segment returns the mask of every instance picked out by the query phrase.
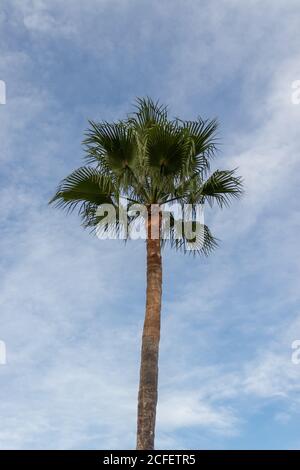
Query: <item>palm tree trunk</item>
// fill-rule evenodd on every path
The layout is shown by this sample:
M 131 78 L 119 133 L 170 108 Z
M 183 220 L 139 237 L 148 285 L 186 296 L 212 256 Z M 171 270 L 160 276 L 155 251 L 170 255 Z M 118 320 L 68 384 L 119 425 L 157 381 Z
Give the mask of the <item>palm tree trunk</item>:
M 152 216 L 148 216 L 147 260 L 147 276 L 146 309 L 142 340 L 141 356 L 140 377 L 138 400 L 137 439 L 137 449 L 141 450 L 145 449 L 149 450 L 154 449 L 154 444 L 158 381 L 158 363 L 160 332 L 160 325 L 162 282 L 162 272 L 161 249 L 159 233 L 161 220 L 159 213 L 154 216 L 152 212 Z M 158 231 L 158 236 L 156 239 L 152 237 L 153 229 Z

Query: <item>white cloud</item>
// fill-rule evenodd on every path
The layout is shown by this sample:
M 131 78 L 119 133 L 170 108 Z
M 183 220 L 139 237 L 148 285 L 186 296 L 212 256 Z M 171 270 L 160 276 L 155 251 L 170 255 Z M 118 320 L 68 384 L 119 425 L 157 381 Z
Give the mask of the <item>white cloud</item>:
M 235 431 L 238 424 L 236 416 L 226 407 L 219 406 L 215 404 L 211 405 L 206 401 L 200 399 L 195 392 L 191 392 L 173 393 L 169 390 L 160 397 L 158 409 L 158 425 L 161 430 L 166 433 L 170 433 L 179 428 L 192 427 L 196 426 L 211 429 L 215 432 L 225 434 L 230 434 Z

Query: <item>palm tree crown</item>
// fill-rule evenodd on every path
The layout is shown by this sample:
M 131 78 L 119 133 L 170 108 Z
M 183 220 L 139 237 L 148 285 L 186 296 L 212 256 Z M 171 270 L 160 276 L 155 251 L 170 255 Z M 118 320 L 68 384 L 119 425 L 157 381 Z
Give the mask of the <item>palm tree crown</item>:
M 242 192 L 242 178 L 235 176 L 235 170 L 217 170 L 209 175 L 210 162 L 217 149 L 217 120 L 207 120 L 185 121 L 178 119 L 169 120 L 167 108 L 148 98 L 137 99 L 135 111 L 124 120 L 111 123 L 105 121 L 98 123 L 91 121 L 84 141 L 87 165 L 76 170 L 62 181 L 50 202 L 69 210 L 78 207 L 84 227 L 102 227 L 103 231 L 116 230 L 121 227 L 121 216 L 115 225 L 107 223 L 107 218 L 98 215 L 97 209 L 104 204 L 111 204 L 119 216 L 119 199 L 124 198 L 130 203 L 142 204 L 147 207 L 158 205 L 165 213 L 169 212 L 170 222 L 167 228 L 170 232 L 164 237 L 163 244 L 167 243 L 186 252 L 190 241 L 181 230 L 181 238 L 176 232 L 182 220 L 175 221 L 173 213 L 168 210 L 168 205 L 175 202 L 181 205 L 188 204 L 193 208 L 197 204 L 203 205 L 207 202 L 211 205 L 215 202 L 221 207 L 228 204 L 231 198 L 239 197 Z M 193 253 L 207 254 L 218 244 L 208 228 L 204 224 L 201 238 Z M 191 210 L 191 222 L 197 224 L 195 212 Z M 129 223 L 138 216 L 127 216 Z

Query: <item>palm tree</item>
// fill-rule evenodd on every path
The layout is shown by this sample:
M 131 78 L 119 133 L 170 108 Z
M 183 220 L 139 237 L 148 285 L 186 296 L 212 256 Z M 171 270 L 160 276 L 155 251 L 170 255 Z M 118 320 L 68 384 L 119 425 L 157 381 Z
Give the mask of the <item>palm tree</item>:
M 103 234 L 117 235 L 128 240 L 131 236 L 126 227 L 142 221 L 146 230 L 147 262 L 146 308 L 142 339 L 137 426 L 137 449 L 154 449 L 158 380 L 158 365 L 162 286 L 162 268 L 161 249 L 167 244 L 185 253 L 202 254 L 206 255 L 217 246 L 217 242 L 206 225 L 197 219 L 195 208 L 216 202 L 221 208 L 242 194 L 242 180 L 235 175 L 235 170 L 216 170 L 210 174 L 210 162 L 217 149 L 217 120 L 205 121 L 199 118 L 195 121 L 169 120 L 167 108 L 149 98 L 137 99 L 134 112 L 121 121 L 110 123 L 105 121 L 98 123 L 91 121 L 84 141 L 87 165 L 76 170 L 62 181 L 50 202 L 72 211 L 77 206 L 84 226 Z M 184 210 L 188 207 L 188 220 L 181 214 L 177 215 L 171 210 L 174 203 Z M 138 204 L 146 210 L 123 211 L 120 198 L 129 205 L 129 209 Z M 190 222 L 193 231 L 184 231 L 185 222 Z M 108 207 L 113 209 L 115 217 L 108 217 Z

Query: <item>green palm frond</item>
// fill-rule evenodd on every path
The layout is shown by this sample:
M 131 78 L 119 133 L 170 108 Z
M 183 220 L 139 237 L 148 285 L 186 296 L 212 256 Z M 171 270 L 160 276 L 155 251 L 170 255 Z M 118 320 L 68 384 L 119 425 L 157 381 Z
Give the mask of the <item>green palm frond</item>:
M 90 206 L 98 206 L 105 203 L 113 203 L 113 197 L 116 191 L 110 178 L 100 173 L 95 169 L 90 167 L 81 167 L 73 172 L 60 183 L 55 194 L 49 203 L 54 203 L 56 207 L 64 208 L 71 211 L 79 205 L 79 213 L 84 214 Z
M 137 148 L 134 131 L 127 125 L 123 122 L 113 123 L 101 122 L 103 123 L 96 123 L 92 121 L 89 121 L 91 128 L 86 134 L 86 138 L 83 143 L 86 145 L 88 159 L 105 166 L 105 169 L 119 172 L 124 170 L 128 166 L 132 165 L 137 154 Z
M 216 134 L 218 126 L 218 123 L 216 119 L 210 120 L 203 120 L 200 118 L 196 121 L 182 121 L 177 118 L 177 122 L 181 124 L 183 129 L 186 129 L 191 143 L 191 155 L 189 171 L 200 172 L 205 172 L 209 170 L 210 166 L 210 160 L 214 157 L 217 147 L 218 140 Z
M 216 201 L 222 209 L 223 206 L 228 206 L 232 198 L 239 198 L 243 193 L 242 183 L 242 179 L 234 174 L 236 170 L 216 170 L 203 184 L 200 190 L 197 194 L 198 197 L 207 201 L 211 205 Z
M 154 125 L 160 125 L 167 122 L 168 118 L 167 107 L 162 105 L 160 105 L 158 101 L 154 102 L 151 98 L 147 97 L 148 98 L 137 98 L 135 108 L 136 106 L 136 111 L 128 116 L 128 122 L 137 129 L 144 131 Z
M 218 141 L 216 133 L 218 128 L 218 122 L 216 119 L 208 120 L 203 120 L 199 117 L 197 121 L 178 121 L 182 123 L 182 128 L 188 129 L 189 133 L 192 138 L 194 142 L 194 147 L 195 155 L 202 154 L 206 152 L 212 156 L 216 149 L 216 145 Z
M 190 147 L 189 142 L 185 137 L 183 130 L 173 123 L 169 122 L 163 125 L 154 125 L 148 130 L 147 137 L 147 144 L 146 149 L 147 160 L 149 167 L 159 168 L 161 176 L 166 176 L 173 175 L 173 177 L 180 172 L 188 156 L 189 148 Z

